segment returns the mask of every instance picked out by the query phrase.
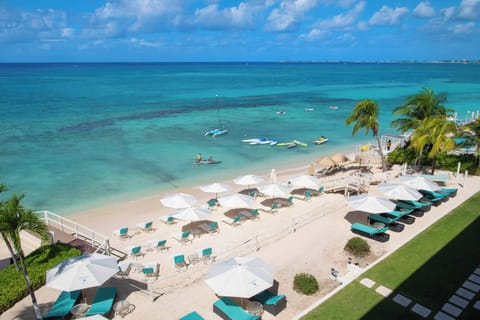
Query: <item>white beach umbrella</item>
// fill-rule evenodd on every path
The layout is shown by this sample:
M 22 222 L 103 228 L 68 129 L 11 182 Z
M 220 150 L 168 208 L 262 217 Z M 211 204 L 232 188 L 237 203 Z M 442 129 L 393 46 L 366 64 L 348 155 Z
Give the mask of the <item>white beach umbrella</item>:
M 286 197 L 290 196 L 290 192 L 289 187 L 278 184 L 269 184 L 258 187 L 259 191 L 264 194 L 273 197 Z
M 319 179 L 313 176 L 309 175 L 302 175 L 291 178 L 289 181 L 290 182 L 292 186 L 296 187 L 314 189 L 316 190 L 320 188 L 320 184 Z
M 204 280 L 210 288 L 214 290 L 217 295 L 222 296 L 232 297 L 249 298 L 269 288 L 273 285 L 273 271 L 271 267 L 261 259 L 253 257 L 235 257 L 212 265 L 207 275 Z
M 371 196 L 367 194 L 363 194 L 356 196 L 351 196 L 347 201 L 348 205 L 352 208 L 356 210 L 371 213 L 382 213 L 389 212 L 395 209 L 396 204 L 386 198 L 380 197 Z
M 420 189 L 431 191 L 436 191 L 441 190 L 441 187 L 436 183 L 422 176 L 400 176 L 400 181 L 404 184 L 418 190 L 422 190 Z
M 235 184 L 247 186 L 248 190 L 249 189 L 251 185 L 255 185 L 260 183 L 264 181 L 264 178 L 260 176 L 254 175 L 245 175 L 243 176 L 237 177 L 237 178 L 233 180 Z
M 395 199 L 402 200 L 412 200 L 417 201 L 424 196 L 415 189 L 403 184 L 392 184 L 386 183 L 388 184 L 381 184 L 377 186 L 377 189 L 383 192 L 384 195 Z
M 166 197 L 161 199 L 161 202 L 164 206 L 176 209 L 191 207 L 197 200 L 196 199 L 193 195 L 182 193 L 178 193 Z
M 96 314 L 98 315 L 94 315 L 86 317 L 79 318 L 78 320 L 108 320 L 108 318 L 103 317 L 105 316 L 100 315 Z
M 272 169 L 270 175 L 270 180 L 272 181 L 269 181 L 273 184 L 277 183 L 277 174 L 275 169 Z
M 258 206 L 255 200 L 250 196 L 249 196 L 242 194 L 237 193 L 235 194 L 229 195 L 218 198 L 220 205 L 225 207 L 232 208 L 254 208 Z
M 201 190 L 208 193 L 215 193 L 217 199 L 219 193 L 225 192 L 231 189 L 230 188 L 228 185 L 216 182 L 209 185 L 201 186 L 198 188 Z
M 211 215 L 212 212 L 207 208 L 200 208 L 189 207 L 185 208 L 181 208 L 176 210 L 172 213 L 171 212 L 170 216 L 176 219 L 187 221 L 195 221 L 202 220 Z
M 93 253 L 67 259 L 51 269 L 47 271 L 46 278 L 46 286 L 52 288 L 64 291 L 71 291 L 89 288 L 101 285 L 118 272 L 118 266 L 116 260 L 114 257 Z

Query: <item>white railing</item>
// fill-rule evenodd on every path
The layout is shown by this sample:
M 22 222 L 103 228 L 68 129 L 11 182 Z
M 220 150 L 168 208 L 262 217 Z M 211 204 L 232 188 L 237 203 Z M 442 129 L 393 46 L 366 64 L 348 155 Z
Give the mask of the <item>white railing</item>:
M 105 254 L 110 255 L 110 251 L 109 238 L 102 234 L 94 230 L 80 224 L 72 220 L 46 210 L 44 211 L 39 211 L 35 212 L 48 226 L 52 226 L 56 228 L 65 233 L 70 234 L 77 239 L 81 239 L 89 243 L 92 247 L 96 248 L 96 252 L 100 251 L 102 248 L 105 252 Z

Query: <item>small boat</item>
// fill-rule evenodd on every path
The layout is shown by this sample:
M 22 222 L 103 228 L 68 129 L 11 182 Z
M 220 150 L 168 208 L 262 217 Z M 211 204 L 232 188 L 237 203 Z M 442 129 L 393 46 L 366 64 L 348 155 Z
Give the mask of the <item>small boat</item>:
M 282 115 L 286 114 L 286 112 L 282 110 L 280 110 L 276 112 L 277 114 Z
M 320 138 L 313 140 L 313 144 L 319 145 L 327 142 L 328 140 L 328 138 L 324 136 L 321 136 Z
M 330 109 L 338 109 L 338 106 L 330 105 L 332 106 L 329 106 Z
M 222 162 L 223 161 L 216 160 L 212 160 L 214 159 L 208 160 L 208 159 L 206 160 L 195 160 L 194 159 L 193 164 L 198 165 L 207 165 L 218 164 Z
M 222 135 L 228 132 L 228 130 L 226 129 L 217 129 L 219 128 L 208 131 L 203 134 L 206 136 L 210 136 L 215 137 L 221 135 Z
M 313 111 L 316 109 L 314 108 L 305 108 L 305 111 Z
M 255 138 L 253 139 L 246 139 L 242 140 L 242 142 L 247 143 L 253 145 L 263 145 L 268 144 L 272 145 L 272 143 L 276 143 L 277 142 L 276 140 L 272 140 L 265 138 Z

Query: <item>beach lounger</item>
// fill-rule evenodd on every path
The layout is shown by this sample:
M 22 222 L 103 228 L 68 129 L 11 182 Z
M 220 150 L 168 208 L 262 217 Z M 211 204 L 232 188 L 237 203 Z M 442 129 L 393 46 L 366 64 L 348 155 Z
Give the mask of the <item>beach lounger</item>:
M 91 305 L 88 311 L 84 316 L 97 315 L 105 315 L 109 313 L 112 308 L 117 293 L 117 289 L 113 287 L 102 287 L 97 290 L 94 297 Z
M 119 277 L 121 277 L 123 278 L 128 276 L 130 272 L 131 268 L 131 263 L 128 261 L 122 261 L 118 263 L 118 272 L 115 274 Z
M 176 271 L 180 271 L 184 269 L 186 270 L 188 269 L 188 265 L 185 260 L 185 256 L 182 254 L 178 254 L 180 255 L 175 255 L 172 259 Z
M 159 270 L 159 264 L 156 262 L 151 262 L 146 264 L 145 264 L 142 270 L 142 272 L 144 275 L 146 279 L 152 279 L 152 278 L 156 280 L 158 278 Z
M 441 193 L 448 194 L 450 198 L 452 198 L 456 196 L 457 194 L 458 189 L 456 188 L 448 188 L 442 187 L 440 191 L 439 192 Z
M 313 195 L 313 194 L 312 190 L 308 190 L 306 191 L 305 191 L 303 196 L 301 195 L 294 195 L 295 199 L 303 200 L 304 201 L 308 201 L 312 199 Z
M 233 219 L 228 217 L 224 217 L 222 220 L 223 222 L 232 226 L 239 226 L 241 223 L 241 216 L 239 215 L 234 218 Z
M 137 227 L 141 230 L 145 232 L 147 232 L 154 231 L 153 224 L 152 220 L 147 222 L 144 222 L 137 224 Z
M 385 225 L 386 226 L 391 230 L 395 232 L 400 232 L 404 230 L 404 225 L 397 222 L 399 218 L 391 217 L 387 217 L 377 214 L 371 214 L 368 216 L 368 220 L 370 224 L 380 223 Z
M 200 250 L 198 254 L 200 259 L 201 260 L 205 263 L 203 264 L 209 264 L 207 263 L 214 260 L 214 257 L 212 257 L 212 252 L 213 252 L 212 248 L 208 247 L 210 248 L 204 248 Z
M 128 247 L 127 250 L 131 257 L 136 259 L 144 256 L 145 255 L 142 251 L 142 247 L 139 245 L 133 245 L 135 246 Z
M 129 229 L 128 227 L 124 227 L 117 230 L 115 230 L 112 232 L 120 238 L 120 239 L 124 240 L 130 237 L 129 233 Z
M 70 311 L 80 298 L 81 294 L 81 290 L 77 290 L 69 292 L 65 291 L 62 291 L 52 306 L 47 313 L 42 315 L 42 319 L 59 318 L 63 319 L 70 314 Z
M 410 225 L 414 223 L 416 218 L 409 215 L 414 211 L 409 210 L 397 211 L 399 210 L 395 210 L 393 211 L 380 214 L 388 218 L 395 218 L 400 222 Z
M 449 197 L 445 194 L 440 193 L 438 192 L 420 189 L 421 190 L 418 190 L 422 195 L 430 201 L 431 201 L 434 206 L 438 206 L 441 202 L 443 202 L 447 201 Z
M 198 228 L 209 234 L 215 234 L 220 232 L 218 225 L 218 222 L 214 221 L 210 223 L 200 224 L 198 227 Z
M 227 320 L 254 320 L 261 319 L 261 316 L 253 315 L 250 314 L 240 306 L 227 297 L 223 297 L 215 302 L 213 305 L 213 309 L 214 313 L 221 317 L 222 319 Z
M 191 235 L 190 231 L 186 231 L 178 233 L 172 235 L 173 238 L 177 240 L 180 244 L 185 245 L 188 243 L 192 243 L 193 240 L 191 239 L 190 235 Z
M 164 216 L 160 217 L 160 220 L 164 223 L 168 225 L 176 224 L 177 222 L 178 221 L 174 218 L 170 216 Z
M 253 209 L 249 210 L 243 210 L 238 213 L 248 219 L 257 219 L 259 218 L 259 214 L 258 209 Z
M 262 303 L 264 310 L 275 316 L 279 313 L 284 309 L 285 309 L 287 304 L 287 300 L 285 295 L 279 295 L 275 294 L 268 290 L 265 290 L 251 298 L 253 300 Z
M 166 246 L 167 240 L 155 240 L 153 243 L 153 248 L 155 248 L 158 253 L 158 251 L 162 252 L 162 251 L 166 250 L 168 251 L 170 247 Z
M 208 208 L 209 210 L 213 211 L 217 209 L 218 205 L 218 203 L 216 199 L 212 199 L 208 201 L 207 200 Z
M 359 223 L 354 223 L 351 227 L 352 232 L 353 232 L 360 235 L 368 237 L 380 242 L 384 242 L 388 241 L 390 236 L 386 232 L 389 228 L 385 226 L 385 227 L 379 229 Z
M 278 212 L 280 207 L 277 203 L 273 203 L 271 207 L 268 209 L 261 209 L 262 211 L 273 214 Z
M 196 312 L 194 311 L 178 319 L 181 320 L 206 320 Z
M 293 196 L 289 196 L 286 200 L 282 199 L 276 199 L 274 200 L 274 204 L 276 204 L 280 207 L 284 207 L 293 206 L 294 203 L 293 202 L 294 197 Z
M 427 212 L 431 210 L 431 202 L 424 201 L 424 202 L 409 200 L 393 200 L 394 204 L 395 202 L 399 210 L 405 210 L 403 209 L 409 210 L 413 210 L 411 214 L 416 215 L 414 212 L 417 211 Z M 417 215 L 419 216 L 424 216 L 422 215 Z

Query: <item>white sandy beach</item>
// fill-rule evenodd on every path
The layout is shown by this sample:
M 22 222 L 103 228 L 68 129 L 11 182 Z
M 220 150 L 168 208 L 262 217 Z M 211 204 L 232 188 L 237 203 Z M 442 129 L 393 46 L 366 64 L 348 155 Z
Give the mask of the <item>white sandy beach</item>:
M 187 256 L 205 247 L 211 247 L 217 262 L 235 256 L 254 256 L 262 259 L 273 267 L 276 279 L 279 283 L 279 293 L 287 296 L 287 308 L 275 317 L 265 312 L 261 319 L 293 319 L 339 285 L 330 275 L 331 268 L 338 269 L 340 278 L 346 281 L 356 275 L 349 271 L 347 262 L 348 256 L 342 251 L 346 243 L 354 235 L 350 230 L 350 222 L 344 218 L 350 210 L 343 194 L 324 194 L 309 201 L 295 200 L 292 207 L 282 208 L 275 214 L 260 212 L 260 219 L 243 222 L 241 226 L 233 227 L 221 222 L 227 209 L 219 207 L 207 220 L 219 221 L 220 233 L 213 235 L 206 234 L 194 239 L 191 244 L 182 245 L 172 238 L 172 234 L 180 232 L 183 225 L 189 223 L 181 221 L 173 225 L 166 225 L 160 221 L 160 217 L 170 214 L 174 209 L 164 208 L 158 200 L 168 195 L 164 193 L 131 201 L 77 213 L 72 219 L 110 237 L 112 247 L 122 250 L 136 244 L 145 245 L 154 239 L 166 239 L 170 249 L 164 252 L 148 251 L 144 257 L 137 259 L 127 258 L 135 263 L 144 264 L 157 261 L 160 266 L 159 278 L 150 285 L 156 293 L 153 303 L 147 291 L 143 292 L 132 286 L 147 288 L 145 278 L 139 273 L 132 271 L 127 279 L 113 278 L 105 284 L 118 287 L 117 300 L 127 300 L 135 305 L 135 310 L 124 319 L 177 319 L 192 311 L 196 311 L 206 319 L 220 319 L 212 310 L 212 305 L 218 298 L 202 279 L 208 272 L 210 266 L 200 262 L 181 272 L 177 272 L 172 263 L 172 256 L 183 253 Z M 458 181 L 454 178 L 447 184 L 459 188 L 458 195 L 438 207 L 434 207 L 412 225 L 407 225 L 402 233 L 390 232 L 390 239 L 386 244 L 368 240 L 376 259 L 395 250 L 480 190 L 480 177 L 468 177 L 465 186 L 458 186 L 458 182 L 463 183 L 463 178 Z M 311 273 L 319 280 L 320 290 L 313 296 L 304 296 L 293 291 L 293 276 L 301 272 Z M 31 300 L 27 297 L 2 315 L 0 319 L 33 319 Z M 35 292 L 39 303 L 45 312 L 59 294 L 58 290 L 43 287 Z M 302 169 L 278 171 L 278 182 L 285 183 L 294 176 L 307 173 L 304 166 Z M 213 196 L 194 188 L 171 192 L 186 192 L 196 196 L 201 206 Z M 127 226 L 136 233 L 128 240 L 119 240 L 111 231 Z M 136 229 L 136 224 L 152 219 L 155 231 L 147 233 Z M 224 181 L 231 186 L 231 190 L 218 196 L 234 193 L 244 189 L 230 181 Z M 358 261 L 361 268 L 372 262 L 371 258 Z M 375 187 L 371 186 L 369 191 L 375 193 Z M 94 289 L 89 289 L 88 293 L 93 294 Z M 260 204 L 262 198 L 255 200 Z M 265 175 L 267 183 L 269 177 Z

